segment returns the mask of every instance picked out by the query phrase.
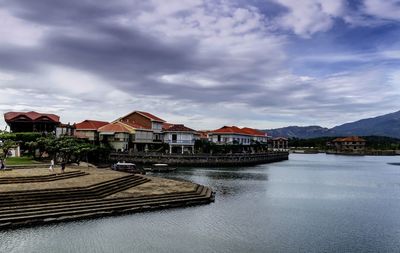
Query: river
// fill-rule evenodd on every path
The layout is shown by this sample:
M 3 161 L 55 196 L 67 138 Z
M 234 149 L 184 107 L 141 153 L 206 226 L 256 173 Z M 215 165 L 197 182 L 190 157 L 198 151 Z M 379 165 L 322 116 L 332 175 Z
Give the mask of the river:
M 400 166 L 391 165 L 387 162 L 400 162 L 400 157 L 342 156 L 319 154 L 291 154 L 288 161 L 249 167 L 227 168 L 185 168 L 164 176 L 183 179 L 210 186 L 216 191 L 216 202 L 208 205 L 95 219 L 13 230 L 0 231 L 0 252 L 186 252 L 400 252 Z

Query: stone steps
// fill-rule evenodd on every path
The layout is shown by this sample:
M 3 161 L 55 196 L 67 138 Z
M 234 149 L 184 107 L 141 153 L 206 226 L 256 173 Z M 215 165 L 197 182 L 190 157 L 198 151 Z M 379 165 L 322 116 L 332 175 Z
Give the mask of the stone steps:
M 50 203 L 38 204 L 24 205 L 22 209 L 21 206 L 14 206 L 4 207 L 0 208 L 0 216 L 6 214 L 11 213 L 15 213 L 29 211 L 36 211 L 44 209 L 49 209 L 47 210 L 62 208 L 66 206 L 71 207 L 84 205 L 88 205 L 100 203 L 114 203 L 123 202 L 127 200 L 132 200 L 133 198 L 136 200 L 143 200 L 156 199 L 160 197 L 168 197 L 185 196 L 189 195 L 198 194 L 196 195 L 202 194 L 203 186 L 198 186 L 194 191 L 179 193 L 157 194 L 153 195 L 136 197 L 111 198 L 101 199 L 93 199 L 73 201 L 69 201 L 67 200 L 62 202 Z
M 87 187 L 73 188 L 68 188 L 48 190 L 39 190 L 27 192 L 19 191 L 18 192 L 4 193 L 0 194 L 0 207 L 7 207 L 37 204 L 53 202 L 59 202 L 75 200 L 80 200 L 102 198 L 107 196 L 130 188 L 144 183 L 150 181 L 149 179 L 134 175 L 130 175 L 124 177 L 107 181 Z
M 170 200 L 187 198 L 191 198 L 199 196 L 203 196 L 206 194 L 207 188 L 201 186 L 204 191 L 196 192 L 194 191 L 188 194 L 164 195 L 152 196 L 154 197 L 149 196 L 144 198 L 137 198 L 133 197 L 117 199 L 100 199 L 89 202 L 84 202 L 72 204 L 70 203 L 63 203 L 58 205 L 52 206 L 30 207 L 31 208 L 22 207 L 16 209 L 2 210 L 0 213 L 0 218 L 13 217 L 17 217 L 23 215 L 32 215 L 57 212 L 69 210 L 79 210 L 91 208 L 98 208 L 110 206 L 127 205 L 125 204 L 144 203 L 166 200 Z
M 0 184 L 7 184 L 24 183 L 45 182 L 53 181 L 71 178 L 87 175 L 88 175 L 88 173 L 80 171 L 73 171 L 71 172 L 67 172 L 60 174 L 55 174 L 36 176 L 15 177 L 0 177 Z
M 26 225 L 42 224 L 48 222 L 56 222 L 70 220 L 108 215 L 132 212 L 148 211 L 149 210 L 174 207 L 201 204 L 210 203 L 213 199 L 213 194 L 210 188 L 202 186 L 198 186 L 196 190 L 191 192 L 166 194 L 140 197 L 132 197 L 113 199 L 102 199 L 92 200 L 87 202 L 81 201 L 59 203 L 54 206 L 48 204 L 38 205 L 22 206 L 14 208 L 4 208 L 0 210 L 0 227 L 10 227 Z

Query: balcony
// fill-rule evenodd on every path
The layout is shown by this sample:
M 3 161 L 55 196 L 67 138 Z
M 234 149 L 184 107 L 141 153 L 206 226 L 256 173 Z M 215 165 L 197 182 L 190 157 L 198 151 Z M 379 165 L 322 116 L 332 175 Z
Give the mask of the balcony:
M 194 145 L 195 141 L 193 140 L 166 140 L 165 142 L 169 144 L 175 145 L 173 144 L 180 145 Z

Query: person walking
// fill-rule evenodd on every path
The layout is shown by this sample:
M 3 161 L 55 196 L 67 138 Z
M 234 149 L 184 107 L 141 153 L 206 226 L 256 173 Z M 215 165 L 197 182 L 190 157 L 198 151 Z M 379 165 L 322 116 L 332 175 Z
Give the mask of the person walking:
M 5 165 L 3 159 L 0 159 L 0 170 L 5 171 Z
M 49 170 L 50 172 L 54 172 L 54 159 L 51 159 L 50 164 Z
M 62 162 L 61 165 L 61 173 L 64 173 L 65 172 L 66 162 Z

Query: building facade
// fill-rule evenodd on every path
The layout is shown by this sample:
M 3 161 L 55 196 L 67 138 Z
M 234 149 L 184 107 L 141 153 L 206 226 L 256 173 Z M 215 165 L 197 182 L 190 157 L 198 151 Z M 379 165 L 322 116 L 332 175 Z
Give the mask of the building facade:
M 366 140 L 357 136 L 350 136 L 352 137 L 339 138 L 333 139 L 332 143 L 334 147 L 337 152 L 352 153 L 364 153 L 365 151 L 366 144 Z
M 40 113 L 31 111 L 29 112 L 8 112 L 4 114 L 4 118 L 9 127 L 11 132 L 34 132 L 51 133 L 55 133 L 57 128 L 60 124 L 60 118 L 58 115 L 45 113 Z
M 74 136 L 78 138 L 86 139 L 90 141 L 97 141 L 99 140 L 99 136 L 98 129 L 110 123 L 104 121 L 90 120 L 85 120 L 81 122 L 74 124 L 75 129 L 74 132 Z
M 181 124 L 170 124 L 172 125 L 163 130 L 164 143 L 167 143 L 169 146 L 169 153 L 182 153 L 180 154 L 189 153 L 194 153 L 194 149 L 195 139 L 199 139 L 199 135 L 196 131 Z

